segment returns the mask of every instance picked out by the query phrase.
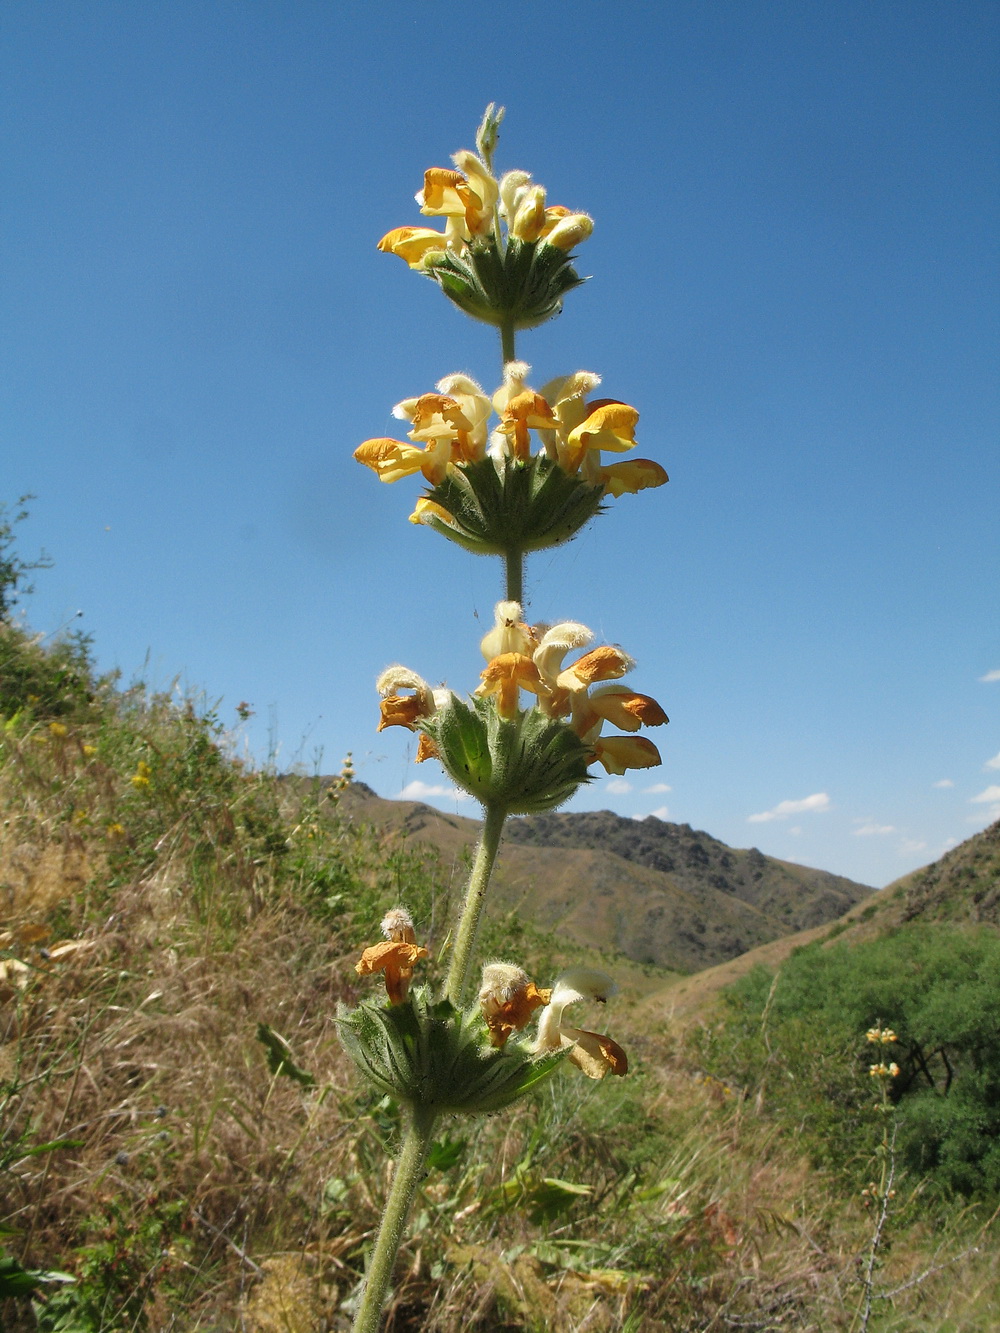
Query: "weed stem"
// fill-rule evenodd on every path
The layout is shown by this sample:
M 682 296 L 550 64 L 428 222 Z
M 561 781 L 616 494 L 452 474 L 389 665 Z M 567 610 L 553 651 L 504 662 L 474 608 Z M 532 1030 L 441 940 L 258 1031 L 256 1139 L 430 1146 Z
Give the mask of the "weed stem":
M 377 1333 L 395 1262 L 414 1195 L 423 1176 L 423 1169 L 437 1119 L 436 1111 L 414 1106 L 411 1122 L 405 1136 L 376 1240 L 370 1259 L 358 1308 L 353 1326 L 353 1333 Z
M 491 875 L 496 859 L 507 813 L 504 806 L 488 804 L 485 808 L 485 818 L 456 933 L 455 945 L 446 988 L 446 996 L 456 1008 L 461 1008 L 468 979 L 479 921 Z

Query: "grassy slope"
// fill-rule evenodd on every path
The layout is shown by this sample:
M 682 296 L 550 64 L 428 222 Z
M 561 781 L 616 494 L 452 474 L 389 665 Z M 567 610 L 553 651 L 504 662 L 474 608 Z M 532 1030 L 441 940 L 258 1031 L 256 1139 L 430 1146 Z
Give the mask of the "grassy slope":
M 335 1040 L 335 1006 L 362 993 L 352 963 L 386 906 L 408 900 L 436 959 L 463 858 L 439 860 L 341 813 L 343 798 L 245 771 L 224 756 L 215 722 L 184 703 L 94 685 L 79 654 L 68 666 L 12 631 L 0 629 L 0 661 L 18 665 L 18 701 L 0 672 L 0 879 L 6 903 L 0 954 L 0 1210 L 9 1250 L 28 1265 L 69 1270 L 78 1283 L 33 1311 L 24 1299 L 0 1307 L 4 1329 L 62 1329 L 241 1329 L 259 1333 L 347 1328 L 349 1303 L 382 1199 L 397 1113 L 361 1088 Z M 415 1211 L 390 1321 L 392 1329 L 464 1330 L 847 1329 L 857 1304 L 852 1261 L 868 1225 L 860 1209 L 723 1088 L 698 1079 L 676 1052 L 674 1028 L 627 1002 L 627 994 L 600 1019 L 630 1051 L 630 1077 L 596 1086 L 566 1070 L 512 1115 L 449 1125 Z M 993 1261 L 970 1256 L 947 1272 L 948 1292 L 931 1280 L 899 1297 L 900 1329 L 938 1329 L 927 1302 L 948 1295 L 955 1329 L 974 1329 Z M 494 914 L 483 951 L 519 958 L 545 979 L 564 961 L 594 956 L 505 912 Z M 282 1032 L 314 1087 L 270 1074 L 255 1032 L 260 1020 Z M 904 1278 L 932 1262 L 935 1243 L 917 1228 L 898 1238 L 892 1268 Z M 630 980 L 639 993 L 650 981 L 638 968 Z
M 772 968 L 780 965 L 793 951 L 819 939 L 860 942 L 896 929 L 912 921 L 981 924 L 1000 928 L 1000 820 L 953 849 L 936 862 L 898 879 L 866 902 L 855 905 L 836 922 L 815 927 L 775 940 L 691 977 L 665 983 L 662 989 L 649 994 L 651 1012 L 675 1015 L 680 1018 L 706 1011 L 720 991 L 760 964 Z

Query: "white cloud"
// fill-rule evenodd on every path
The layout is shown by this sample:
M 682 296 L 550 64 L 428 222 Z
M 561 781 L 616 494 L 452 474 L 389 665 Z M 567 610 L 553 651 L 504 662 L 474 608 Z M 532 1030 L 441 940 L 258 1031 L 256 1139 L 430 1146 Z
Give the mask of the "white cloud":
M 470 795 L 452 786 L 428 784 L 420 780 L 413 780 L 401 790 L 396 799 L 423 800 L 434 797 L 458 800 L 469 800 L 473 799 Z
M 988 787 L 982 792 L 970 799 L 970 803 L 980 804 L 988 807 L 983 811 L 979 812 L 979 816 L 970 818 L 968 822 L 979 823 L 984 815 L 988 824 L 1000 818 L 1000 785 L 994 784 Z
M 898 848 L 898 854 L 908 856 L 926 849 L 927 845 L 926 841 L 922 840 L 903 839 Z
M 669 808 L 665 805 L 657 808 L 650 812 L 651 815 L 661 820 L 667 820 L 669 815 Z
M 604 790 L 612 794 L 625 794 L 630 793 L 633 789 L 632 784 L 621 777 L 613 779 L 605 784 Z
M 805 812 L 818 812 L 825 811 L 831 808 L 830 798 L 826 792 L 820 792 L 799 800 L 784 800 L 770 810 L 748 816 L 748 822 L 760 823 L 783 819 L 793 814 Z
M 986 762 L 983 769 L 994 769 L 992 770 L 1000 769 L 1000 752 L 998 754 Z
M 949 788 L 953 788 L 955 784 L 953 780 L 946 778 L 935 782 L 931 785 L 935 788 L 944 789 Z
M 895 827 L 890 825 L 880 825 L 872 820 L 855 820 L 860 825 L 852 831 L 855 836 L 878 836 L 891 834 L 897 831 Z
M 655 794 L 665 793 L 673 791 L 672 787 L 664 782 L 658 782 L 644 789 L 645 792 Z
M 990 683 L 1000 681 L 1000 669 L 996 669 L 989 671 L 978 679 L 980 683 Z

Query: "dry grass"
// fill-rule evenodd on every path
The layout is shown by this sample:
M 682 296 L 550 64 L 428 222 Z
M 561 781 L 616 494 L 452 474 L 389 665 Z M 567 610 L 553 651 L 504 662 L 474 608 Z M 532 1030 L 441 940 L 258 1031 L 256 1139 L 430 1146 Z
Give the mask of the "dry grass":
M 355 951 L 384 908 L 404 896 L 442 931 L 452 875 L 338 817 L 332 801 L 300 791 L 291 810 L 280 784 L 218 758 L 210 723 L 184 708 L 133 696 L 68 720 L 63 735 L 33 717 L 2 733 L 0 879 L 5 897 L 0 951 L 11 966 L 0 1002 L 0 1209 L 12 1250 L 27 1266 L 70 1270 L 78 1282 L 36 1319 L 27 1300 L 0 1304 L 0 1326 L 12 1333 L 50 1327 L 60 1298 L 73 1312 L 72 1333 L 134 1329 L 312 1333 L 350 1328 L 350 1305 L 385 1193 L 399 1114 L 359 1087 L 336 1040 L 336 1003 L 356 998 Z M 598 1086 L 566 1070 L 512 1114 L 441 1127 L 455 1161 L 431 1168 L 414 1211 L 386 1324 L 394 1333 L 525 1330 L 577 1333 L 734 1330 L 848 1330 L 858 1304 L 854 1262 L 869 1227 L 861 1208 L 811 1168 L 799 1146 L 726 1089 L 685 1066 L 675 1020 L 618 1002 L 606 1024 L 630 1051 L 634 1074 Z M 971 1244 L 967 1219 L 942 1236 L 914 1223 L 896 1233 L 880 1280 L 904 1288 L 873 1329 L 991 1329 L 998 1286 L 996 1248 L 986 1232 L 979 1251 L 905 1286 Z M 314 1086 L 270 1074 L 255 1030 L 264 1021 L 283 1035 Z M 556 944 L 527 940 L 549 958 Z

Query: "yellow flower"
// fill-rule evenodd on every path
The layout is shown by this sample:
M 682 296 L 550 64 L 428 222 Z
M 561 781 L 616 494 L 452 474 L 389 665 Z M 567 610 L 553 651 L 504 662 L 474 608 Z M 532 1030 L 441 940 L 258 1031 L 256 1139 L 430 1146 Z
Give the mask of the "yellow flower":
M 634 434 L 639 415 L 636 409 L 616 400 L 604 399 L 591 404 L 588 415 L 569 435 L 565 466 L 568 471 L 574 472 L 592 462 L 591 455 L 598 461 L 591 466 L 596 478 L 599 462 L 597 451 L 602 449 L 614 452 L 626 452 L 635 446 Z M 588 468 L 584 468 L 585 474 L 589 474 Z
M 554 208 L 546 211 L 552 216 L 553 225 L 549 228 L 543 228 L 542 238 L 546 244 L 567 252 L 591 236 L 594 226 L 593 218 L 583 213 L 569 213 L 565 210 L 561 210 L 561 217 Z
M 413 269 L 422 269 L 429 255 L 446 253 L 447 238 L 443 233 L 431 228 L 407 227 L 398 227 L 386 234 L 379 242 L 377 248 L 380 252 L 391 253 L 400 257 Z
M 642 490 L 661 486 L 669 480 L 667 473 L 661 465 L 650 459 L 634 459 L 600 468 L 597 475 L 606 492 L 617 498 L 626 493 L 635 494 Z
M 354 452 L 354 459 L 373 470 L 381 481 L 390 483 L 420 472 L 432 486 L 441 483 L 452 464 L 476 462 L 486 455 L 490 401 L 475 382 L 465 375 L 446 376 L 437 386 L 437 391 L 401 401 L 393 408 L 394 417 L 411 422 L 409 437 L 413 444 L 386 437 L 374 438 L 363 442 Z
M 509 222 L 510 234 L 518 240 L 525 242 L 536 242 L 542 235 L 548 220 L 546 214 L 546 193 L 544 187 L 534 184 L 518 192 L 514 213 Z
M 489 1030 L 491 1045 L 502 1049 L 513 1032 L 520 1031 L 526 1026 L 535 1010 L 549 1003 L 553 991 L 538 988 L 522 969 L 512 964 L 499 962 L 484 966 L 479 997 L 481 1009 Z
M 151 768 L 146 761 L 140 760 L 137 765 L 136 773 L 132 775 L 130 780 L 135 787 L 139 788 L 148 787 L 150 783 Z
M 55 738 L 65 738 L 68 734 L 68 728 L 62 723 L 54 721 L 49 723 L 49 731 Z
M 125 836 L 126 831 L 123 825 L 118 822 L 112 822 L 107 825 L 106 832 L 106 836 L 111 839 L 119 839 Z
M 422 213 L 427 216 L 443 216 L 462 222 L 464 239 L 487 234 L 491 226 L 494 210 L 499 197 L 499 186 L 482 161 L 473 153 L 467 150 L 461 150 L 452 157 L 459 170 L 433 167 L 425 171 L 424 188 L 415 196 Z
M 432 519 L 442 523 L 451 528 L 455 527 L 453 516 L 440 505 L 428 499 L 422 497 L 417 500 L 414 510 L 409 516 L 409 522 L 419 525 L 429 523 Z
M 641 769 L 660 765 L 662 761 L 657 747 L 646 738 L 637 736 L 609 736 L 596 738 L 592 743 L 593 755 L 593 762 L 600 762 L 609 774 L 620 775 L 630 769 Z
M 609 1072 L 621 1076 L 627 1073 L 628 1063 L 625 1051 L 608 1036 L 569 1026 L 563 1023 L 563 1012 L 569 1005 L 586 1000 L 605 1003 L 616 988 L 611 978 L 600 972 L 589 968 L 576 968 L 568 971 L 557 979 L 540 1021 L 536 1050 L 540 1051 L 569 1048 L 568 1058 L 590 1078 L 601 1079 Z
M 404 400 L 393 408 L 394 417 L 411 422 L 410 439 L 431 446 L 446 442 L 445 457 L 447 462 L 466 463 L 478 461 L 485 456 L 491 403 L 478 384 L 466 375 L 454 374 L 439 381 L 435 392 Z
M 354 459 L 373 470 L 381 481 L 390 483 L 419 472 L 433 485 L 442 480 L 446 473 L 449 453 L 446 441 L 442 440 L 435 445 L 422 448 L 386 437 L 380 437 L 364 441 L 354 452 Z
M 86 758 L 90 758 L 97 754 L 98 747 L 92 744 L 84 744 L 82 747 L 82 753 Z
M 365 949 L 355 968 L 359 976 L 368 976 L 381 972 L 384 976 L 388 999 L 393 1006 L 406 1001 L 416 962 L 428 956 L 428 950 L 417 945 L 412 919 L 405 908 L 392 909 L 382 920 L 381 928 L 386 937 L 385 941 Z

